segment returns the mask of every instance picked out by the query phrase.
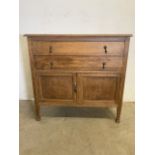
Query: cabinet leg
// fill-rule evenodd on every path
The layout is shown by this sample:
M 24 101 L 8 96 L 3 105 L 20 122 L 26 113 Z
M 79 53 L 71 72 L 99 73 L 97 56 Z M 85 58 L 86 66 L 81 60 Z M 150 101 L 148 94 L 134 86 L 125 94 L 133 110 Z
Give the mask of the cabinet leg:
M 41 117 L 39 113 L 37 111 L 36 114 L 36 121 L 40 121 L 41 119 Z
M 115 121 L 116 123 L 120 123 L 121 110 L 121 106 L 118 106 L 117 109 L 117 113 Z
M 35 105 L 36 118 L 37 121 L 40 121 L 41 119 L 40 110 L 40 106 L 37 102 Z

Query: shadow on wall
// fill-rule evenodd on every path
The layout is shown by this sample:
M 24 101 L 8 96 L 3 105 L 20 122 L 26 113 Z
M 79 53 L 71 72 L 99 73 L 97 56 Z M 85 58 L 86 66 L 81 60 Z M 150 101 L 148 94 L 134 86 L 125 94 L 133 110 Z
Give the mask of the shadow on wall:
M 32 82 L 31 75 L 30 65 L 29 58 L 28 48 L 27 39 L 27 38 L 22 35 L 19 35 L 19 39 L 20 51 L 19 56 L 20 56 L 19 60 L 20 72 L 19 76 L 20 82 L 19 80 L 20 84 L 20 88 L 19 93 L 20 91 L 19 98 L 22 99 L 27 100 L 35 98 L 33 96 Z

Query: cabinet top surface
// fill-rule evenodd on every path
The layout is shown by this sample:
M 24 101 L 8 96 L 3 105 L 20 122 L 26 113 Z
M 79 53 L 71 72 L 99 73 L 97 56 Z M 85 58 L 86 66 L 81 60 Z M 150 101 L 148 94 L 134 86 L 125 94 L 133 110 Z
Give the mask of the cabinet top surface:
M 23 36 L 32 37 L 132 37 L 132 34 L 26 34 Z

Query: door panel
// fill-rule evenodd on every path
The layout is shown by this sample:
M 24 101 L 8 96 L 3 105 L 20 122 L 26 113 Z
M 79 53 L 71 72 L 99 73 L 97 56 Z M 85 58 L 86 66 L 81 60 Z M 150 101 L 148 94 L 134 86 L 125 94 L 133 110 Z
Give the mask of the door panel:
M 116 74 L 107 74 L 101 73 L 97 74 L 93 74 L 89 73 L 91 74 L 78 74 L 78 85 L 77 83 L 78 89 L 78 103 L 81 104 L 115 104 L 117 100 L 118 96 L 119 88 L 118 90 L 119 84 L 119 76 Z
M 55 73 L 43 74 L 45 73 L 39 75 L 39 92 L 41 97 L 40 100 L 43 101 L 49 101 L 49 102 L 57 104 L 62 103 L 75 103 L 76 96 L 73 90 L 73 86 L 75 79 L 75 74 L 69 73 L 60 73 L 62 74 Z

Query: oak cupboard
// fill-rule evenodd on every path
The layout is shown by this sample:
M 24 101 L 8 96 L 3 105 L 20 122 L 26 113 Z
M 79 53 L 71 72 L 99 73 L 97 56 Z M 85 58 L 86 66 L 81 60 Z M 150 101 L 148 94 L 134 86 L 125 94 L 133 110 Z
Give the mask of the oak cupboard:
M 87 107 L 116 107 L 117 111 L 116 118 L 116 122 L 119 122 L 121 113 L 122 105 L 122 100 L 124 85 L 125 75 L 128 53 L 129 41 L 131 36 L 130 34 L 116 35 L 118 34 L 112 35 L 59 35 L 27 34 L 29 50 L 30 59 L 32 74 L 34 93 L 35 97 L 36 117 L 37 120 L 40 120 L 40 108 L 47 105 L 62 106 Z

